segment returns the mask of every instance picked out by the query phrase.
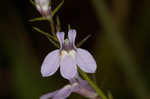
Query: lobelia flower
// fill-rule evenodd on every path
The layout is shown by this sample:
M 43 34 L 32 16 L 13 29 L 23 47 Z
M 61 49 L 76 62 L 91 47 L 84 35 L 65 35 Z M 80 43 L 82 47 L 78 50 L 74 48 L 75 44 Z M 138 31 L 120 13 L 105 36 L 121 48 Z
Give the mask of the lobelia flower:
M 48 98 L 53 99 L 65 99 L 70 96 L 70 95 L 72 91 L 71 90 L 71 85 L 67 85 L 62 88 L 53 92 L 49 93 L 46 94 L 40 97 L 40 99 L 50 99 Z
M 53 75 L 57 70 L 60 66 L 60 72 L 63 77 L 67 79 L 71 79 L 75 77 L 78 73 L 77 72 L 77 66 L 82 70 L 85 72 L 90 73 L 94 73 L 96 70 L 96 63 L 92 55 L 86 50 L 80 48 L 76 48 L 75 43 L 76 34 L 76 30 L 72 29 L 68 31 L 68 38 L 64 40 L 64 32 L 57 32 L 56 34 L 58 39 L 60 43 L 60 49 L 55 50 L 49 53 L 45 58 L 42 64 L 41 71 L 43 77 L 47 77 Z
M 75 81 L 71 81 L 71 84 L 69 84 L 60 89 L 50 93 L 48 93 L 40 97 L 40 99 L 50 99 L 48 98 L 53 99 L 65 99 L 70 96 L 72 92 L 75 93 L 79 94 L 90 99 L 98 99 L 98 95 L 95 91 L 89 84 L 87 81 L 80 78 L 81 79 L 75 80 L 77 79 L 72 79 Z
M 50 9 L 51 9 L 49 5 L 50 0 L 35 0 L 37 10 L 42 14 L 42 16 L 46 17 L 50 17 Z

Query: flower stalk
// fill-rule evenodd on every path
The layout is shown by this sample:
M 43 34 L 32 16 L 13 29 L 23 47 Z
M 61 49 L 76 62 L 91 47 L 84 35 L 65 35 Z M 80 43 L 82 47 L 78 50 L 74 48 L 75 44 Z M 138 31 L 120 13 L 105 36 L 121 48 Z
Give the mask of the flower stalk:
M 95 90 L 99 95 L 101 97 L 103 98 L 101 99 L 108 99 L 102 90 L 95 84 L 94 83 L 88 76 L 87 74 L 80 69 L 78 69 L 81 75 L 84 79 L 88 81 L 88 82 Z

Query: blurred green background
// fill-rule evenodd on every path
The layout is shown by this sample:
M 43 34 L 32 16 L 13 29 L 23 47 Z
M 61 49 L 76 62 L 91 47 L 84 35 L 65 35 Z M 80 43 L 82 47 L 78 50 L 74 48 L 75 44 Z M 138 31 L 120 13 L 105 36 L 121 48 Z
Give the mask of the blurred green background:
M 81 47 L 90 51 L 96 59 L 98 67 L 96 74 L 97 83 L 105 92 L 110 91 L 115 99 L 150 99 L 150 85 L 149 87 L 150 79 L 150 27 L 150 0 L 65 0 L 64 4 L 61 10 L 57 13 L 60 17 L 61 22 L 62 30 L 67 32 L 68 24 L 70 24 L 72 28 L 76 29 L 78 34 L 77 35 L 76 43 L 79 43 L 83 38 L 89 34 L 92 35 L 90 39 Z M 51 30 L 48 22 L 36 22 L 32 23 L 28 20 L 40 16 L 33 5 L 27 0 L 3 0 L 0 4 L 0 34 L 1 32 L 0 39 L 0 99 L 38 99 L 42 95 L 60 88 L 69 82 L 60 76 L 59 71 L 54 75 L 50 77 L 46 78 L 42 78 L 40 71 L 40 66 L 44 58 L 48 53 L 57 48 L 49 42 L 47 38 L 39 33 L 32 29 L 32 26 L 35 26 L 47 32 Z M 68 99 L 86 99 L 76 94 L 72 94 Z M 61 0 L 53 0 L 54 7 L 59 4 Z

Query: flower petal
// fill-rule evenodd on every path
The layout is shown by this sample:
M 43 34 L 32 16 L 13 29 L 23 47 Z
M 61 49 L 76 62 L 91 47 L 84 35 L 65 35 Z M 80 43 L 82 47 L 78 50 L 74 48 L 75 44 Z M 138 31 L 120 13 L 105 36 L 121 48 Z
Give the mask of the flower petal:
M 89 92 L 94 92 L 96 91 L 92 88 L 94 87 L 91 87 L 87 80 L 80 80 L 79 82 L 80 88 L 86 88 L 84 89 L 91 91 Z
M 72 29 L 70 31 L 69 29 L 68 36 L 68 37 L 71 43 L 73 43 L 73 47 L 75 44 L 76 32 L 76 30 Z
M 56 95 L 58 91 L 57 89 L 56 91 L 45 94 L 40 97 L 40 99 L 48 99 Z
M 59 60 L 60 62 L 59 54 L 59 50 L 55 50 L 55 51 L 50 52 L 45 58 L 42 64 L 41 71 L 43 77 L 46 77 L 54 74 L 57 70 L 59 66 Z
M 57 32 L 56 34 L 58 39 L 60 43 L 61 49 L 64 42 L 64 32 Z
M 72 91 L 86 97 L 90 99 L 96 99 L 98 95 L 95 91 L 89 84 L 87 80 L 81 80 L 76 84 L 75 82 L 73 86 L 72 84 Z
M 81 88 L 78 82 L 74 82 L 73 84 L 72 82 L 72 92 L 75 92 L 80 90 Z
M 79 48 L 78 47 L 77 52 L 76 61 L 78 66 L 84 71 L 90 73 L 94 73 L 96 70 L 97 66 L 95 61 L 92 55 L 86 50 Z
M 71 85 L 66 85 L 66 86 L 59 90 L 57 93 L 52 99 L 66 99 L 69 95 L 70 97 L 71 92 L 72 94 L 72 89 Z
M 72 79 L 74 76 L 75 78 L 75 76 L 77 73 L 77 67 L 75 61 L 75 60 L 72 56 L 68 55 L 70 56 L 64 56 L 61 61 L 60 64 L 60 68 L 61 74 L 64 78 L 68 79 Z

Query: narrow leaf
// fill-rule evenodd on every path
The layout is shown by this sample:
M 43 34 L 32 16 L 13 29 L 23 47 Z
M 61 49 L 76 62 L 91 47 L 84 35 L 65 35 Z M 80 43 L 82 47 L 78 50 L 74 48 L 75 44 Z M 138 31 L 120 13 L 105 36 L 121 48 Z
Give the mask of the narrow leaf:
M 84 39 L 77 44 L 77 47 L 79 47 L 85 43 L 90 36 L 91 38 L 91 35 L 87 35 Z
M 57 38 L 53 36 L 48 33 L 43 31 L 38 28 L 35 27 L 31 27 L 34 29 L 47 37 L 48 37 L 58 42 Z
M 64 0 L 62 0 L 62 2 L 54 9 L 52 13 L 52 17 L 55 15 L 62 6 L 64 2 Z
M 58 48 L 60 48 L 60 47 L 56 42 L 51 39 L 52 38 L 47 37 L 50 42 L 55 46 Z
M 49 20 L 46 18 L 42 17 L 39 17 L 31 19 L 30 18 L 29 22 L 33 22 L 38 21 Z
M 34 1 L 32 0 L 30 0 L 30 3 L 35 6 L 36 5 Z

